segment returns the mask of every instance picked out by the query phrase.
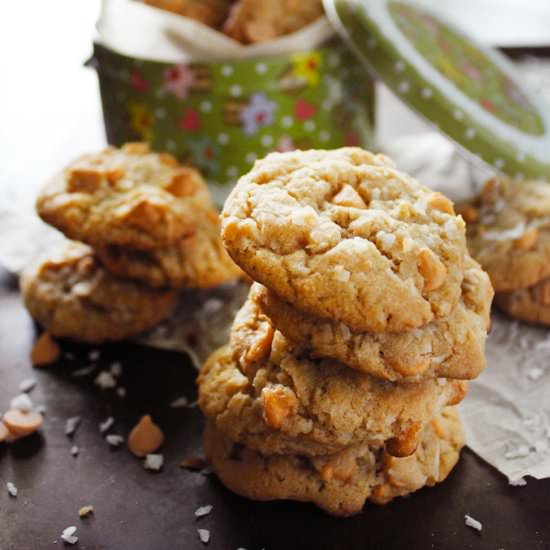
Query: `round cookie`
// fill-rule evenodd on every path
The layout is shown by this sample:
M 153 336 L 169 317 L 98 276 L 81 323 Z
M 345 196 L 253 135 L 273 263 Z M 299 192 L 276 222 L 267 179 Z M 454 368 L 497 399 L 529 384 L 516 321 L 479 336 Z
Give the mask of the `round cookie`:
M 495 294 L 495 303 L 503 312 L 516 319 L 546 325 L 550 325 L 550 276 L 532 286 L 509 292 L 500 292 Z
M 490 321 L 490 310 L 493 292 L 489 278 L 476 262 L 468 257 L 462 287 L 462 298 L 449 317 L 438 319 L 420 328 L 405 332 L 373 333 L 353 333 L 344 323 L 327 320 L 304 314 L 259 284 L 253 285 L 249 297 L 251 313 L 256 316 L 264 312 L 284 335 L 295 343 L 305 345 L 313 357 L 327 357 L 335 359 L 350 367 L 390 381 L 414 382 L 423 379 L 439 377 L 462 379 L 472 379 L 478 376 L 485 366 L 485 340 Z
M 151 289 L 142 285 L 116 278 L 103 269 L 88 246 L 78 243 L 70 243 L 55 251 L 47 258 L 25 270 L 21 277 L 21 290 L 26 307 L 39 324 L 53 336 L 91 343 L 119 340 L 141 333 L 151 328 L 168 315 L 176 300 L 175 292 Z
M 250 276 L 305 313 L 342 322 L 355 332 L 403 331 L 421 326 L 438 317 L 448 316 L 460 299 L 464 258 L 466 250 L 464 223 L 454 212 L 452 203 L 439 193 L 433 192 L 397 170 L 388 158 L 355 148 L 345 148 L 332 151 L 297 151 L 289 153 L 273 153 L 255 164 L 252 170 L 241 178 L 227 200 L 222 215 L 222 238 L 230 255 Z
M 282 499 L 313 503 L 334 516 L 349 516 L 360 512 L 368 498 L 381 505 L 398 496 L 403 496 L 426 486 L 431 486 L 444 480 L 457 462 L 464 443 L 464 435 L 456 412 L 451 407 L 430 422 L 424 431 L 417 451 L 408 458 L 394 458 L 380 450 L 372 450 L 365 446 L 351 447 L 337 454 L 323 457 L 310 457 L 298 455 L 263 455 L 233 442 L 209 421 L 206 426 L 204 437 L 205 452 L 221 482 L 237 494 L 255 500 L 265 501 Z
M 169 245 L 194 231 L 197 224 L 204 216 L 205 209 L 211 209 L 211 201 L 206 184 L 198 172 L 192 168 L 180 165 L 174 157 L 166 154 L 151 153 L 146 144 L 128 144 L 119 149 L 110 147 L 99 153 L 83 156 L 76 160 L 47 184 L 37 200 L 37 211 L 43 220 L 63 232 L 68 238 L 84 242 L 96 248 L 111 245 L 127 246 L 147 250 Z
M 208 215 L 212 221 L 204 221 L 191 236 L 186 237 L 167 247 L 149 251 L 145 251 L 112 245 L 108 247 L 96 249 L 96 254 L 109 271 L 121 277 L 134 279 L 154 287 L 189 288 L 211 288 L 231 281 L 241 276 L 242 272 L 225 251 L 219 235 L 219 225 L 216 212 L 212 210 Z
M 241 43 L 256 43 L 268 41 L 277 37 L 295 32 L 323 15 L 323 6 L 321 0 L 263 0 L 259 2 L 255 0 L 238 0 L 232 7 L 228 18 L 223 27 L 223 32 Z
M 493 178 L 487 182 L 478 196 L 474 200 L 457 206 L 467 223 L 467 240 L 469 249 L 472 255 L 488 273 L 496 292 L 509 291 L 532 286 L 542 279 L 550 276 L 550 187 L 547 183 L 534 181 L 512 182 L 504 178 Z
M 267 453 L 319 455 L 335 453 L 350 445 L 363 443 L 378 448 L 387 442 L 395 456 L 405 456 L 413 453 L 417 446 L 419 434 L 432 417 L 446 406 L 461 402 L 467 390 L 467 382 L 441 379 L 433 379 L 414 384 L 398 384 L 382 381 L 329 360 L 312 361 L 299 354 L 279 332 L 262 331 L 260 326 L 256 331 L 251 330 L 250 344 L 241 349 L 238 341 L 220 349 L 209 358 L 199 374 L 199 404 L 205 416 L 230 438 L 260 452 Z

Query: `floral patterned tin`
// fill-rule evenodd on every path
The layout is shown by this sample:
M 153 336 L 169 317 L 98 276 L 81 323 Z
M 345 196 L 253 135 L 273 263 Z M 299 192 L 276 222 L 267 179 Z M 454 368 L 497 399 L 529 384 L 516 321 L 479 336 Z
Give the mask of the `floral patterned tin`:
M 92 63 L 98 72 L 108 142 L 118 145 L 126 141 L 145 140 L 155 149 L 168 151 L 183 162 L 193 164 L 203 172 L 209 183 L 217 202 L 221 203 L 238 177 L 249 169 L 254 160 L 272 151 L 286 151 L 298 148 L 332 148 L 348 145 L 368 146 L 372 144 L 374 120 L 374 84 L 364 69 L 349 51 L 339 42 L 329 47 L 260 59 L 225 62 L 174 64 L 128 57 L 96 43 Z

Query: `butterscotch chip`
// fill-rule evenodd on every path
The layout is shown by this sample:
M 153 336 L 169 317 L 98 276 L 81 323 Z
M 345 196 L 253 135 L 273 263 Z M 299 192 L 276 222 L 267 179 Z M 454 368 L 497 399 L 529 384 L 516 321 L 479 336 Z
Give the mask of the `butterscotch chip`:
M 227 200 L 222 213 L 222 239 L 230 255 L 250 276 L 297 309 L 312 316 L 342 322 L 355 332 L 403 331 L 422 326 L 437 318 L 449 316 L 460 299 L 466 249 L 464 222 L 460 217 L 429 205 L 433 192 L 405 174 L 398 171 L 390 159 L 356 148 L 344 148 L 331 151 L 297 151 L 289 153 L 273 153 L 256 163 L 251 171 L 241 178 Z M 341 192 L 352 206 L 335 203 Z M 365 206 L 350 198 L 352 193 L 359 196 Z
M 259 2 L 255 0 L 237 0 L 231 9 L 230 14 L 222 29 L 226 34 L 243 43 L 253 43 L 264 42 L 279 36 L 289 34 L 298 30 L 315 20 L 323 14 L 322 2 L 318 0 L 263 0 Z
M 406 430 L 402 436 L 390 439 L 386 444 L 386 452 L 393 457 L 406 457 L 412 455 L 416 451 L 422 429 L 422 426 L 418 423 L 412 423 L 412 425 Z
M 461 212 L 464 208 L 474 208 L 480 213 L 476 219 L 468 222 L 467 229 L 468 246 L 472 255 L 488 273 L 497 293 L 508 292 L 534 286 L 538 282 L 550 275 L 550 186 L 545 182 L 534 181 L 510 182 L 504 178 L 494 178 L 488 182 L 478 196 L 460 207 Z
M 188 458 L 180 461 L 180 468 L 187 469 L 195 471 L 199 471 L 205 468 L 208 464 L 204 459 L 200 458 Z
M 439 192 L 434 192 L 430 197 L 428 201 L 429 206 L 451 215 L 455 214 L 453 204 L 449 199 Z
M 259 501 L 284 499 L 311 502 L 333 515 L 347 516 L 359 513 L 368 499 L 383 505 L 398 496 L 404 496 L 426 486 L 431 486 L 445 479 L 459 459 L 460 451 L 464 444 L 464 434 L 457 415 L 453 409 L 445 409 L 436 419 L 445 427 L 443 436 L 436 433 L 430 423 L 423 432 L 416 452 L 408 458 L 397 458 L 389 457 L 365 445 L 353 445 L 333 455 L 319 456 L 306 456 L 294 454 L 262 454 L 234 442 L 211 422 L 207 422 L 204 439 L 205 451 L 222 483 L 237 494 Z
M 85 518 L 94 513 L 94 507 L 91 505 L 86 505 L 80 508 L 78 513 L 80 518 Z
M 7 439 L 9 435 L 9 432 L 5 424 L 4 423 L 0 421 L 0 443 L 1 443 Z
M 52 339 L 48 333 L 44 332 L 37 340 L 34 345 L 31 354 L 31 359 L 33 366 L 38 367 L 51 364 L 59 359 L 61 352 L 59 345 Z
M 89 247 L 79 243 L 67 243 L 49 252 L 48 256 L 25 269 L 20 282 L 23 299 L 29 312 L 48 333 L 57 337 L 92 343 L 123 339 L 148 330 L 166 317 L 175 303 L 176 297 L 172 291 L 158 290 L 113 276 L 100 265 Z M 46 333 L 37 343 L 33 352 L 33 362 L 37 366 L 35 354 L 45 364 L 57 358 L 59 351 Z
M 199 391 L 199 406 L 207 418 L 231 439 L 263 453 L 295 453 L 313 456 L 335 453 L 350 445 L 364 443 L 374 448 L 383 446 L 390 438 L 405 439 L 412 425 L 418 423 L 422 429 L 442 408 L 464 396 L 466 382 L 450 380 L 444 383 L 434 379 L 416 383 L 396 384 L 380 380 L 330 360 L 311 360 L 297 347 L 292 345 L 276 330 L 269 357 L 251 363 L 238 359 L 246 356 L 240 348 L 247 340 L 233 339 L 230 345 L 220 349 L 207 360 L 198 377 Z M 247 322 L 246 304 L 237 317 L 236 323 Z M 240 384 L 233 382 L 238 377 Z
M 302 346 L 314 357 L 332 358 L 350 367 L 390 381 L 419 381 L 423 379 L 440 377 L 459 379 L 472 379 L 479 375 L 485 365 L 485 341 L 490 319 L 490 308 L 493 297 L 493 291 L 488 277 L 476 262 L 469 257 L 466 261 L 461 300 L 450 315 L 412 331 L 375 333 L 351 331 L 345 324 L 305 314 L 257 283 L 252 286 L 248 300 L 248 317 L 233 327 L 233 341 L 240 340 L 239 347 L 244 353 L 252 347 L 252 336 L 261 332 L 260 323 L 267 317 L 266 324 L 270 326 L 270 320 L 290 340 Z
M 3 416 L 3 422 L 10 434 L 16 437 L 24 437 L 35 433 L 41 426 L 43 422 L 43 418 L 41 414 L 32 411 L 26 412 L 15 410 L 8 410 Z
M 134 455 L 140 458 L 153 453 L 161 446 L 164 441 L 164 435 L 161 429 L 154 423 L 149 415 L 144 415 L 130 433 L 128 440 L 128 448 Z
M 167 247 L 149 251 L 143 251 L 126 247 L 113 246 L 101 247 L 96 250 L 97 255 L 109 271 L 123 278 L 133 279 L 153 287 L 188 288 L 211 288 L 234 280 L 241 276 L 242 271 L 229 256 L 223 247 L 219 233 L 219 222 L 215 213 L 213 221 L 203 221 L 194 233 Z
M 82 156 L 68 166 L 45 186 L 37 201 L 37 210 L 42 219 L 64 233 L 68 238 L 84 242 L 94 247 L 102 247 L 113 245 L 148 250 L 169 246 L 194 231 L 212 205 L 206 183 L 195 169 L 181 166 L 171 156 L 169 162 L 166 154 L 150 152 L 146 144 L 128 144 L 120 149 L 110 147 L 99 153 Z

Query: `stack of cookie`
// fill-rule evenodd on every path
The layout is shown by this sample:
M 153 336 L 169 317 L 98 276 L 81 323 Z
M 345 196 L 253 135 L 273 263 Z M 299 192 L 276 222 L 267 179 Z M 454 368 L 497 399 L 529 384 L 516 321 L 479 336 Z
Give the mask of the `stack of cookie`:
M 123 339 L 151 328 L 168 314 L 176 299 L 176 288 L 209 288 L 238 277 L 240 271 L 224 250 L 219 235 L 219 221 L 204 180 L 196 170 L 179 164 L 175 158 L 167 154 L 151 153 L 146 144 L 128 144 L 119 149 L 111 147 L 97 154 L 86 155 L 76 160 L 50 181 L 38 198 L 37 209 L 43 220 L 60 230 L 72 241 L 46 254 L 22 274 L 21 287 L 26 306 L 35 319 L 53 336 L 88 342 L 98 342 Z
M 382 503 L 445 479 L 457 461 L 464 437 L 454 405 L 460 402 L 468 389 L 465 380 L 476 377 L 485 366 L 484 347 L 493 292 L 488 277 L 466 252 L 464 221 L 454 214 L 452 202 L 399 172 L 389 159 L 353 147 L 331 151 L 310 151 L 268 155 L 241 179 L 226 202 L 222 215 L 222 237 L 229 254 L 255 280 L 247 301 L 234 320 L 229 344 L 211 355 L 199 377 L 199 403 L 207 419 L 204 448 L 222 482 L 237 493 L 257 500 L 288 499 L 313 502 L 336 516 L 359 513 L 367 499 Z
M 504 177 L 490 179 L 475 199 L 457 207 L 467 222 L 467 236 L 470 252 L 488 273 L 496 292 L 495 301 L 499 308 L 514 318 L 546 325 L 550 325 L 550 188 L 547 182 L 530 181 L 511 182 Z

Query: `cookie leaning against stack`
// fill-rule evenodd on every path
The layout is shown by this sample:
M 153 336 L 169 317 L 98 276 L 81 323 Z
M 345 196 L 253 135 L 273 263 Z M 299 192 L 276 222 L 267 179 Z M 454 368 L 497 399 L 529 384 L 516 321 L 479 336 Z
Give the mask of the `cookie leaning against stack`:
M 199 403 L 207 419 L 204 448 L 221 480 L 235 492 L 258 500 L 289 499 L 313 502 L 336 516 L 358 513 L 367 499 L 382 503 L 444 479 L 457 461 L 463 442 L 462 428 L 453 407 L 465 397 L 468 379 L 476 377 L 485 366 L 484 347 L 493 292 L 488 277 L 466 251 L 464 220 L 454 214 L 452 202 L 398 171 L 390 160 L 354 147 L 331 151 L 310 151 L 268 155 L 241 179 L 226 202 L 222 215 L 222 237 L 229 254 L 256 282 L 232 326 L 230 343 L 210 356 L 199 377 Z
M 172 155 L 151 152 L 145 143 L 125 144 L 121 149 L 110 147 L 99 153 L 81 156 L 50 181 L 37 199 L 37 210 L 43 220 L 60 230 L 69 238 L 83 243 L 69 242 L 64 248 L 46 252 L 46 257 L 26 270 L 22 276 L 21 290 L 27 307 L 33 316 L 51 335 L 89 342 L 123 339 L 150 329 L 168 314 L 176 298 L 174 290 L 181 288 L 209 288 L 236 278 L 241 272 L 224 250 L 219 235 L 219 222 L 205 182 L 195 169 L 181 165 Z
M 550 325 L 550 187 L 546 182 L 526 181 L 513 183 L 504 178 L 494 178 L 487 182 L 478 196 L 473 200 L 458 206 L 467 222 L 467 235 L 470 252 L 488 273 L 496 292 L 495 301 L 497 306 L 512 317 L 527 321 Z

